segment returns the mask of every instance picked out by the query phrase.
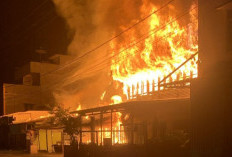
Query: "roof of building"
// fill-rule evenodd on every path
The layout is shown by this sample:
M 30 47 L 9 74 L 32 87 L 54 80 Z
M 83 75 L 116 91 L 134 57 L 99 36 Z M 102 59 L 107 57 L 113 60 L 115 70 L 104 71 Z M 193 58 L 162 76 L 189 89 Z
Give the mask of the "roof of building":
M 52 115 L 48 112 L 50 111 L 27 111 L 23 112 L 18 112 L 2 116 L 5 117 L 12 117 L 12 115 L 14 119 L 13 124 L 29 123 L 32 122 L 41 121 L 51 116 Z

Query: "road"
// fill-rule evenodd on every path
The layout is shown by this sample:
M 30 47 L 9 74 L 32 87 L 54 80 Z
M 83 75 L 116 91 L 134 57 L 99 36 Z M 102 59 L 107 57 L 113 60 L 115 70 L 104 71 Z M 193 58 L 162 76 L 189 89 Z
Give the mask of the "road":
M 23 152 L 17 151 L 0 151 L 0 157 L 63 157 L 63 154 L 58 154 L 50 153 L 52 154 L 46 153 L 30 154 L 28 154 Z

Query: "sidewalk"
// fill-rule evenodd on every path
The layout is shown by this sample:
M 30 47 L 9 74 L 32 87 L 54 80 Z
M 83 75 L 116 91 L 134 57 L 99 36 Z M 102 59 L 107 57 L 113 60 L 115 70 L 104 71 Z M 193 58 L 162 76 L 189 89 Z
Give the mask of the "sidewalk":
M 18 151 L 0 151 L 0 157 L 63 157 L 63 154 L 47 153 L 30 154 L 24 153 L 26 152 Z

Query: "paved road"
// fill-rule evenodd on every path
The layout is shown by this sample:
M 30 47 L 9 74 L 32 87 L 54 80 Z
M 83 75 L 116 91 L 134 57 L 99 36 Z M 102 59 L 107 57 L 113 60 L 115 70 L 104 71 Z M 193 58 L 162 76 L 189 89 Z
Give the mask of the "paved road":
M 0 157 L 63 157 L 63 154 L 53 154 L 45 153 L 31 154 L 27 154 L 23 152 L 17 151 L 0 151 Z

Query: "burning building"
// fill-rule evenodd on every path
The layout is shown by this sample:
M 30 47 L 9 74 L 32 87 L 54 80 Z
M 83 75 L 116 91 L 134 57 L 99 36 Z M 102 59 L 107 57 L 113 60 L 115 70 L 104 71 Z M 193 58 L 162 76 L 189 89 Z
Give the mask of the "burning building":
M 179 144 L 187 145 L 189 139 L 190 103 L 190 81 L 198 77 L 198 5 L 196 1 L 188 2 L 182 10 L 178 10 L 181 2 L 154 3 L 153 1 L 145 0 L 136 4 L 137 18 L 119 26 L 114 32 L 114 36 L 106 43 L 104 43 L 94 51 L 89 51 L 91 58 L 87 60 L 87 64 L 83 63 L 83 70 L 80 65 L 77 70 L 62 86 L 63 89 L 70 89 L 69 85 L 79 81 L 85 78 L 95 78 L 98 86 L 105 81 L 97 94 L 93 85 L 92 89 L 88 88 L 92 83 L 87 82 L 87 90 L 76 90 L 77 94 L 84 92 L 90 101 L 93 90 L 98 98 L 97 102 L 91 101 L 92 105 L 87 105 L 81 96 L 76 111 L 71 112 L 81 120 L 80 133 L 77 138 L 80 144 L 113 145 L 124 144 L 133 144 L 142 145 L 175 136 L 182 140 Z M 67 2 L 55 1 L 61 13 L 66 18 L 69 25 L 72 29 L 80 26 L 72 23 L 73 17 L 68 16 L 73 12 L 65 9 L 72 1 Z M 97 80 L 95 72 L 103 72 L 107 74 L 106 79 Z M 87 56 L 81 54 L 77 58 L 77 62 Z M 79 41 L 73 41 L 70 48 L 70 52 L 75 47 L 74 43 Z M 95 52 L 102 52 L 106 56 L 96 55 Z M 76 33 L 79 33 L 77 28 Z
M 60 14 L 67 19 L 67 23 L 74 33 L 74 37 L 68 51 L 72 54 L 76 52 L 81 52 L 92 46 L 91 42 L 97 44 L 109 37 L 112 38 L 99 47 L 87 53 L 76 54 L 76 58 L 68 61 L 56 60 L 56 57 L 51 58 L 54 63 L 44 67 L 40 66 L 48 63 L 40 63 L 38 67 L 34 63 L 30 63 L 29 74 L 33 78 L 32 73 L 39 73 L 39 86 L 37 86 L 40 97 L 34 97 L 42 104 L 47 103 L 55 103 L 52 101 L 45 101 L 52 93 L 55 99 L 56 103 L 61 104 L 67 108 L 71 108 L 73 114 L 83 123 L 79 126 L 80 132 L 78 140 L 81 144 L 111 145 L 124 144 L 144 144 L 176 134 L 182 134 L 187 135 L 189 128 L 188 124 L 190 111 L 190 81 L 198 76 L 197 64 L 198 58 L 198 11 L 197 2 L 191 0 L 185 4 L 180 1 L 159 2 L 157 1 L 147 0 L 132 2 L 131 9 L 137 15 L 129 14 L 125 18 L 120 18 L 121 14 L 111 9 L 120 2 L 107 1 L 107 8 L 100 13 L 98 13 L 104 7 L 94 1 L 90 1 L 80 4 L 73 1 L 64 1 L 54 0 Z M 110 21 L 108 15 L 110 12 L 121 21 Z M 127 14 L 127 5 L 132 1 L 125 1 L 123 4 L 123 11 Z M 91 17 L 97 21 L 89 21 L 84 17 Z M 100 33 L 104 37 L 96 38 Z M 99 24 L 100 28 L 92 27 Z M 90 6 L 95 5 L 95 10 Z M 25 83 L 28 78 L 25 76 Z M 83 36 L 80 31 L 84 32 Z
M 208 1 L 191 2 L 188 6 L 181 9 L 172 1 L 162 5 L 158 5 L 152 1 L 145 0 L 137 3 L 140 6 L 138 10 L 134 9 L 135 14 L 138 19 L 128 20 L 126 15 L 122 20 L 116 20 L 115 24 L 124 23 L 116 28 L 114 37 L 109 42 L 109 50 L 110 54 L 105 58 L 96 60 L 95 68 L 99 71 L 109 68 L 111 80 L 110 87 L 103 91 L 100 96 L 102 107 L 88 107 L 76 112 L 83 123 L 79 137 L 80 143 L 97 143 L 98 145 L 123 143 L 144 144 L 153 139 L 159 138 L 170 135 L 175 132 L 182 132 L 191 133 L 191 139 L 193 147 L 192 152 L 203 156 L 211 155 L 212 156 L 226 156 L 231 145 L 228 140 L 231 139 L 229 131 L 231 127 L 229 118 L 230 108 L 226 105 L 230 104 L 230 82 L 226 88 L 224 82 L 228 82 L 231 58 L 230 51 L 230 15 L 231 5 L 230 1 L 216 1 L 212 2 Z M 223 109 L 218 111 L 218 106 L 216 105 L 223 102 Z M 75 47 L 75 39 L 70 48 L 70 50 Z M 215 81 L 219 81 L 218 86 L 213 85 Z M 224 76 L 225 80 L 222 79 L 217 75 Z M 198 13 L 200 14 L 199 19 L 200 23 L 198 25 Z M 132 3 L 129 9 L 133 8 L 134 3 Z M 198 54 L 198 39 L 200 51 Z M 59 1 L 55 1 L 58 6 L 60 5 Z M 191 122 L 192 131 L 189 130 Z M 67 12 L 62 16 L 67 17 Z M 89 69 L 95 72 L 91 66 Z M 198 26 L 200 34 L 198 36 Z M 204 127 L 209 125 L 209 129 Z M 221 142 L 216 142 L 218 138 Z M 218 149 L 214 149 L 216 145 Z
M 80 99 L 76 104 L 76 108 L 80 105 L 84 108 L 112 104 L 114 100 L 123 102 L 135 99 L 141 96 L 148 96 L 157 91 L 162 91 L 167 87 L 175 86 L 174 82 L 178 82 L 183 86 L 189 86 L 189 79 L 196 78 L 198 74 L 197 70 L 198 50 L 198 38 L 197 3 L 191 1 L 183 11 L 178 11 L 178 2 L 171 2 L 157 4 L 152 1 L 142 1 L 135 6 L 138 12 L 137 20 L 131 20 L 126 24 L 119 25 L 115 32 L 113 38 L 102 46 L 97 49 L 96 52 L 103 51 L 103 57 L 101 53 L 97 56 L 94 51 L 88 56 L 80 54 L 76 59 L 76 63 L 72 62 L 75 71 L 68 76 L 60 88 L 64 91 L 72 91 Z M 54 1 L 62 15 L 66 18 L 69 25 L 78 34 L 79 30 L 75 28 L 76 24 L 72 22 L 74 17 L 69 18 L 69 15 L 74 12 L 66 10 L 73 3 L 70 0 L 67 4 L 60 1 Z M 87 98 L 83 98 L 86 93 L 91 96 L 93 90 L 95 97 L 99 97 L 97 101 L 87 102 Z M 69 87 L 79 81 L 81 83 L 79 89 Z M 61 91 L 56 99 L 62 100 L 62 96 L 68 94 Z M 99 78 L 97 72 L 106 73 L 105 76 Z M 89 86 L 102 89 L 96 92 L 95 89 L 89 90 Z M 70 48 L 70 52 L 73 53 L 72 47 L 77 41 L 74 40 Z M 124 29 L 134 24 L 134 26 L 125 31 L 123 32 Z M 69 101 L 70 98 L 64 98 L 62 102 Z M 116 35 L 120 30 L 122 34 Z M 139 22 L 138 19 L 144 19 Z M 76 69 L 74 65 L 78 65 Z M 83 61 L 88 62 L 83 64 Z M 88 81 L 82 81 L 86 79 Z
M 56 78 L 57 75 L 50 77 L 58 81 L 50 81 L 48 86 L 55 85 L 50 88 L 57 103 L 70 108 L 73 116 L 80 120 L 79 134 L 76 138 L 80 145 L 75 149 L 84 150 L 91 154 L 87 148 L 95 148 L 99 146 L 116 146 L 111 151 L 117 150 L 117 146 L 137 145 L 128 154 L 132 155 L 137 148 L 140 152 L 162 153 L 168 155 L 181 152 L 183 156 L 187 156 L 190 149 L 190 138 L 194 153 L 202 155 L 211 152 L 217 144 L 219 149 L 217 153 L 226 152 L 231 145 L 229 132 L 231 128 L 229 117 L 229 107 L 231 91 L 229 78 L 231 57 L 230 50 L 231 33 L 230 29 L 231 13 L 231 3 L 218 1 L 211 2 L 203 0 L 195 1 L 189 1 L 173 0 L 166 2 L 156 0 L 116 1 L 101 0 L 102 4 L 95 1 L 82 1 L 76 2 L 72 0 L 65 1 L 59 0 L 53 0 L 60 15 L 64 17 L 73 34 L 73 39 L 68 50 L 70 54 L 75 54 L 76 58 L 55 69 L 55 73 L 62 74 L 60 78 Z M 223 103 L 223 109 L 218 110 L 217 104 Z M 98 46 L 88 51 L 94 44 Z M 121 10 L 114 9 L 121 5 Z M 221 39 L 220 43 L 214 33 Z M 224 83 L 228 81 L 228 88 Z M 211 137 L 207 134 L 212 131 Z M 167 148 L 164 144 L 170 144 Z M 215 134 L 215 138 L 210 139 Z M 218 122 L 213 125 L 214 121 Z M 219 139 L 219 143 L 215 142 Z M 159 152 L 165 150 L 167 152 Z

